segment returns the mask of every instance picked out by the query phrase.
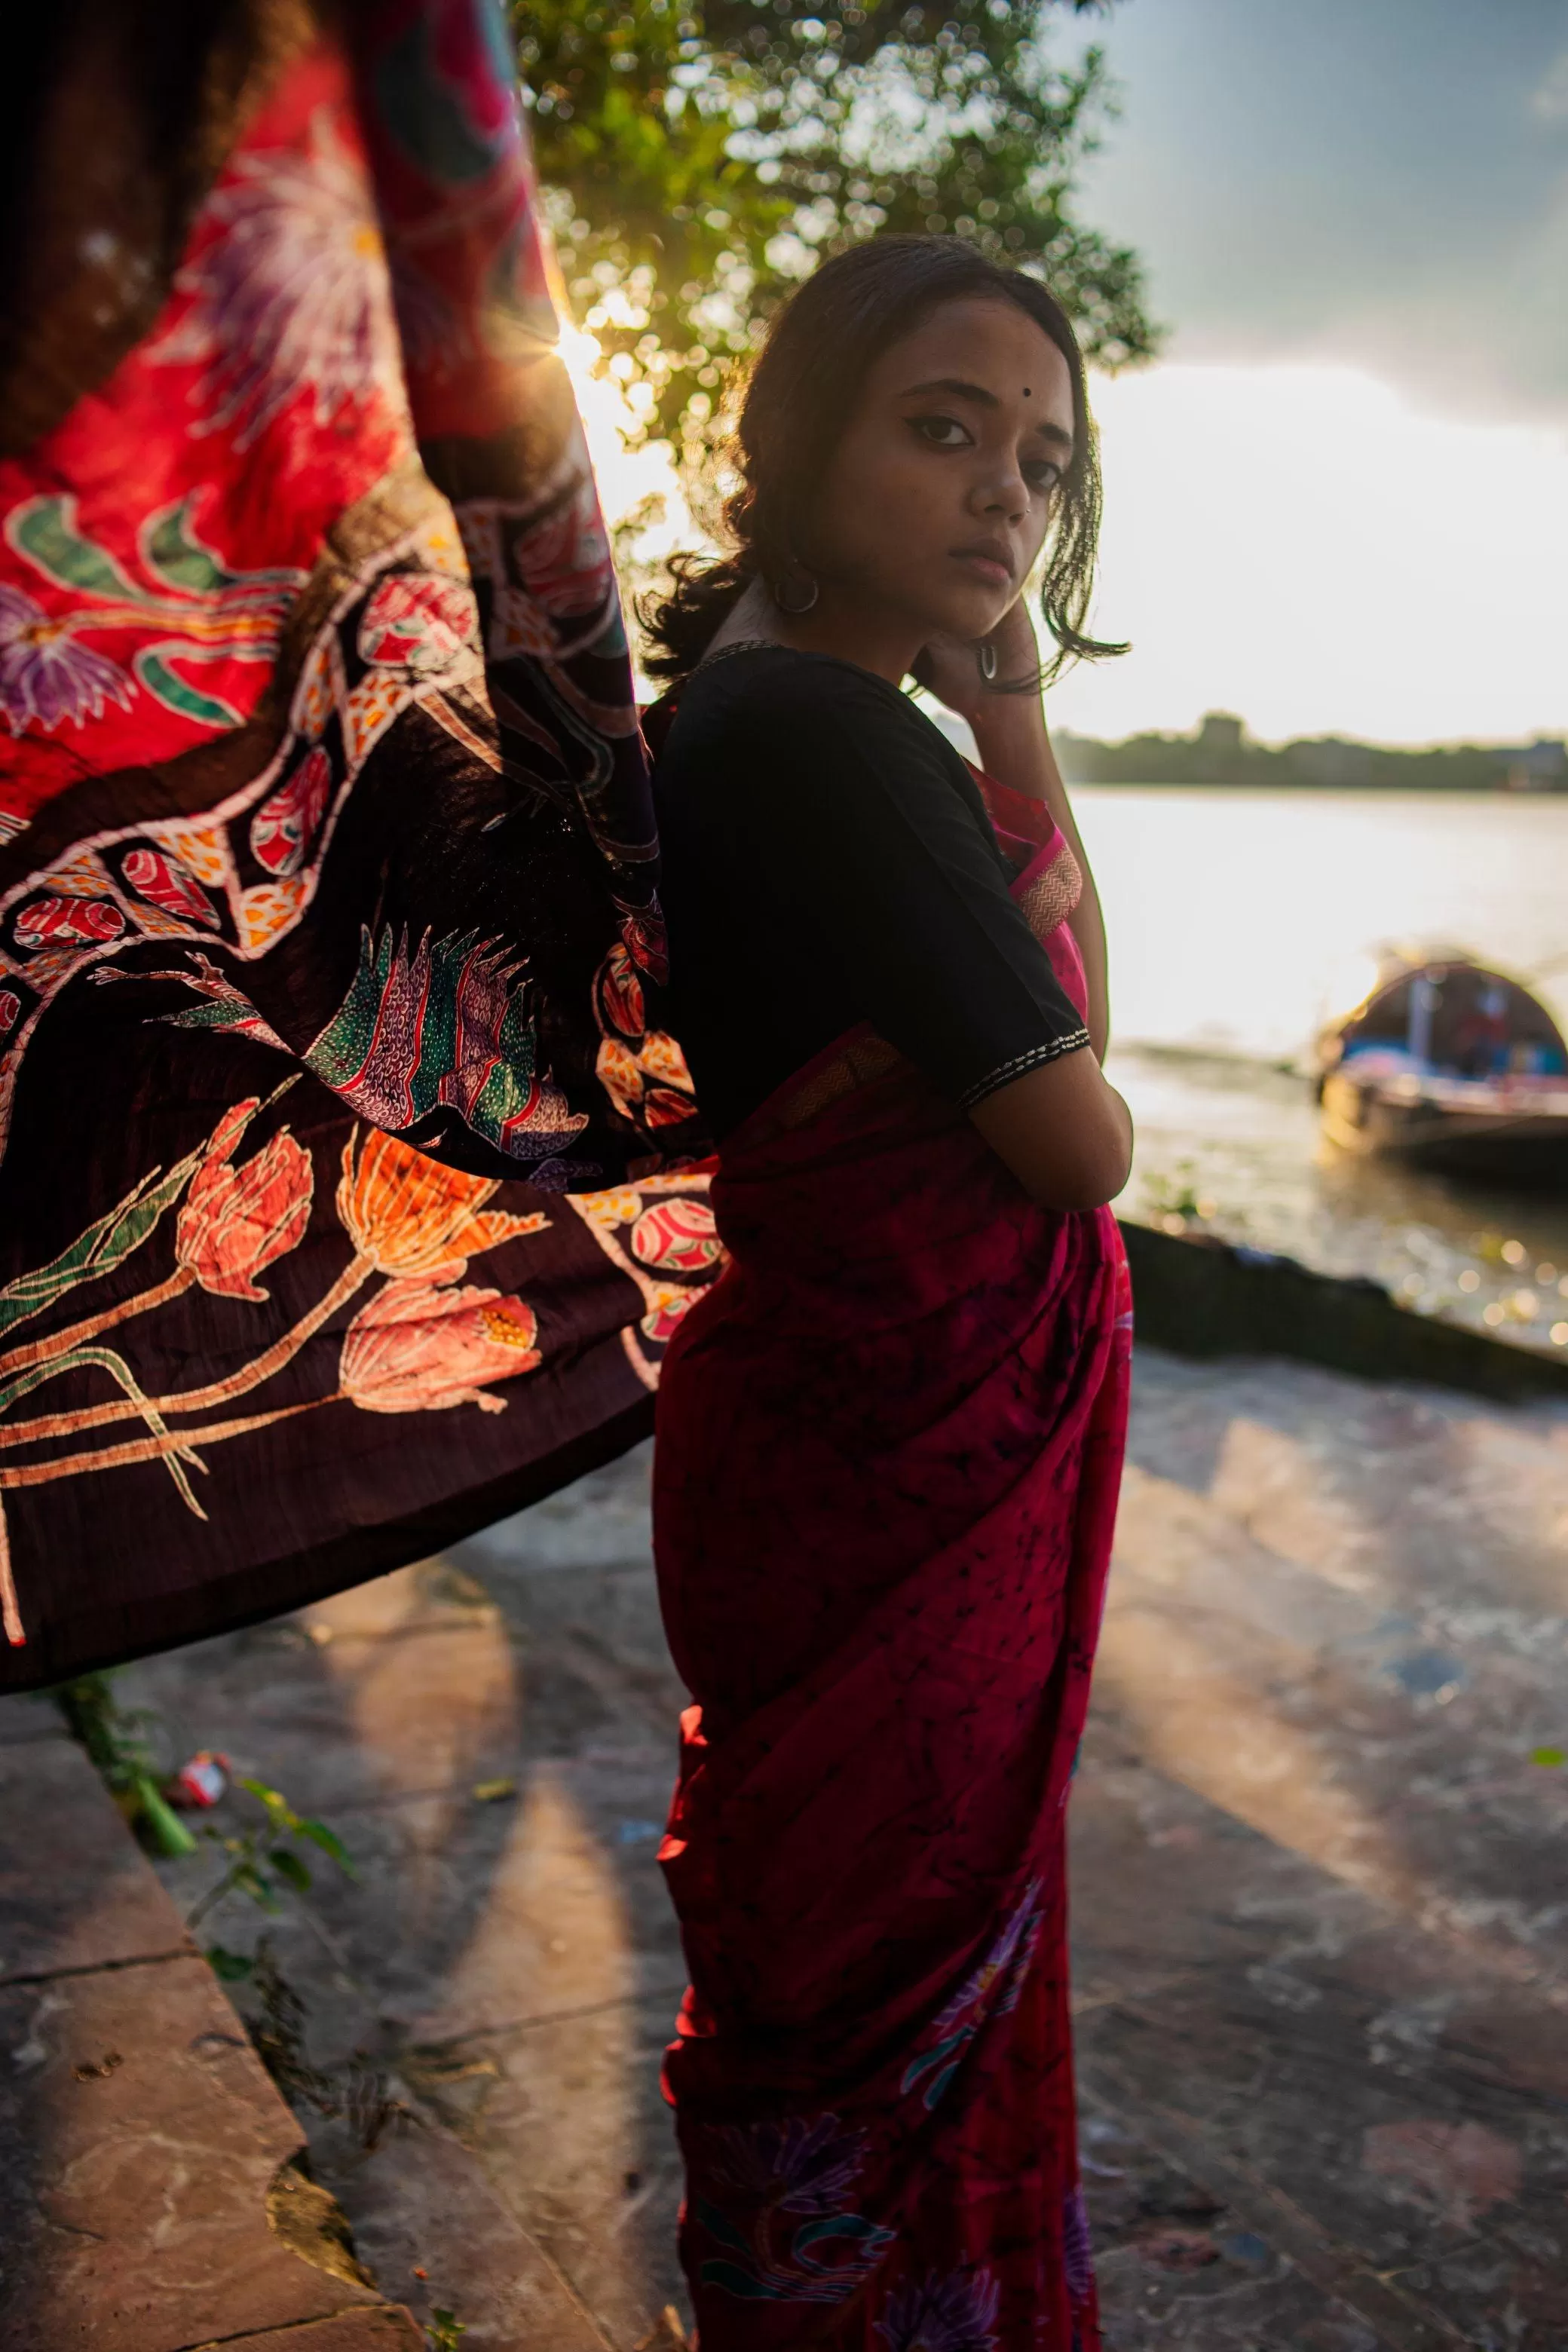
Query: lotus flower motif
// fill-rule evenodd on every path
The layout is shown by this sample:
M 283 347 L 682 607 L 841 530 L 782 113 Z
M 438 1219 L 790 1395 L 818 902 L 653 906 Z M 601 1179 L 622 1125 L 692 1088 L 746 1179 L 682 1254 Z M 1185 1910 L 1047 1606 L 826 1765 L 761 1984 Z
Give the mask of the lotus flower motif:
M 70 618 L 48 615 L 25 590 L 0 583 L 0 712 L 16 736 L 34 722 L 47 731 L 63 722 L 76 726 L 100 716 L 109 701 L 129 708 L 131 681 L 116 663 L 74 638 Z
M 337 1200 L 338 1214 L 358 1249 L 377 1269 L 395 1277 L 458 1280 L 469 1258 L 507 1241 L 542 1230 L 549 1221 L 542 1214 L 514 1215 L 483 1207 L 497 1190 L 497 1181 L 475 1176 L 437 1163 L 395 1137 L 378 1130 L 362 1131 L 345 1146 Z
M 748 2199 L 805 2215 L 826 2215 L 836 2210 L 858 2178 L 865 2160 L 866 2135 L 844 2130 L 837 2115 L 827 2114 L 813 2118 L 794 2117 L 710 2128 L 710 2165 L 715 2179 Z
M 922 2282 L 906 2281 L 889 2299 L 886 2317 L 877 2323 L 877 2332 L 884 2338 L 889 2352 L 993 2352 L 1000 2299 L 999 2282 L 988 2272 L 957 2273 L 944 2278 L 932 2273 Z
M 299 394 L 309 393 L 315 425 L 328 426 L 346 405 L 383 390 L 396 400 L 398 379 L 386 269 L 374 204 L 361 158 L 342 139 L 325 107 L 312 120 L 308 152 L 279 150 L 239 154 L 229 179 L 206 198 L 202 223 L 216 232 L 176 276 L 176 289 L 195 298 L 183 319 L 149 353 L 154 361 L 202 363 L 207 413 L 193 429 L 199 434 L 232 428 L 237 448 L 245 450 Z
M 390 1283 L 356 1314 L 345 1335 L 340 1370 L 341 1390 L 361 1409 L 389 1413 L 446 1409 L 471 1402 L 490 1413 L 504 1410 L 505 1400 L 486 1393 L 480 1384 L 513 1378 L 539 1365 L 536 1317 L 521 1299 L 482 1287 L 438 1288 L 428 1283 L 404 1280 Z
M 281 1129 L 251 1159 L 236 1168 L 229 1157 L 259 1105 L 257 1097 L 235 1104 L 216 1129 L 203 1163 L 195 1174 L 175 1226 L 175 1259 L 209 1294 L 257 1301 L 269 1295 L 254 1281 L 255 1275 L 298 1245 L 306 1230 L 313 1199 L 313 1173 L 310 1155 L 287 1129 Z
M 622 941 L 635 964 L 657 982 L 666 984 L 669 978 L 667 933 L 663 915 L 656 903 L 642 911 L 625 911 L 621 929 Z

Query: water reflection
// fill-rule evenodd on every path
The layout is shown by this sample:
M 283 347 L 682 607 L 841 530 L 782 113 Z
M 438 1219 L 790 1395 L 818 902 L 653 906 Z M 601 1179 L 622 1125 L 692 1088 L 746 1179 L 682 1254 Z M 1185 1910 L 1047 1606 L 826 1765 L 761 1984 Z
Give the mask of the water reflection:
M 1134 1214 L 1207 1223 L 1224 1237 L 1288 1253 L 1328 1272 L 1373 1276 L 1410 1304 L 1568 1353 L 1568 1200 L 1477 1187 L 1384 1160 L 1340 1158 L 1324 1150 L 1304 1073 L 1310 1039 L 1322 1019 L 1353 1002 L 1368 952 L 1387 940 L 1447 940 L 1522 975 L 1548 967 L 1539 994 L 1561 1023 L 1568 1019 L 1568 918 L 1561 881 L 1568 867 L 1568 797 L 1122 787 L 1081 789 L 1073 796 L 1106 908 L 1112 950 L 1113 1076 L 1130 1099 L 1139 1129 L 1137 1160 L 1123 1204 Z
M 1374 1277 L 1409 1306 L 1568 1355 L 1568 1202 L 1551 1195 L 1499 1192 L 1409 1168 L 1397 1161 L 1342 1155 L 1323 1143 L 1305 1077 L 1270 1063 L 1167 1046 L 1113 1048 L 1108 1071 L 1129 1099 L 1138 1131 L 1132 1177 L 1119 1206 L 1134 1216 L 1293 1255 L 1326 1272 Z

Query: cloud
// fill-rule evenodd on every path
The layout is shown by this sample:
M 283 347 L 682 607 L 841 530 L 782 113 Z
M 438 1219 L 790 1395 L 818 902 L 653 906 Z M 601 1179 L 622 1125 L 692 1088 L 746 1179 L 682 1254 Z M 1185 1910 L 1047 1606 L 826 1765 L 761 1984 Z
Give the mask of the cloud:
M 1553 61 L 1529 97 L 1529 111 L 1539 121 L 1549 123 L 1568 122 L 1568 50 L 1564 50 Z
M 1122 0 L 1103 35 L 1125 103 L 1085 182 L 1082 215 L 1143 253 L 1155 311 L 1173 326 L 1172 356 L 1205 361 L 1311 360 L 1379 369 L 1424 405 L 1474 417 L 1568 419 L 1568 319 L 1563 238 L 1568 235 L 1568 58 L 1556 0 L 1317 0 L 1310 11 L 1291 0 Z

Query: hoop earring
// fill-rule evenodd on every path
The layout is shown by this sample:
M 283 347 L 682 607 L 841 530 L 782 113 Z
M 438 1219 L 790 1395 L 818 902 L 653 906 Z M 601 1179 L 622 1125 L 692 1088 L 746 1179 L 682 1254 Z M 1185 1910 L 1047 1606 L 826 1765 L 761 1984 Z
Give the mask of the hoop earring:
M 809 591 L 802 602 L 793 603 L 786 601 L 780 583 L 771 583 L 771 592 L 776 606 L 783 613 L 791 617 L 802 616 L 813 610 L 818 602 L 820 588 L 818 581 L 802 566 L 797 566 L 802 577 L 809 582 Z
M 997 656 L 994 646 L 989 641 L 983 641 L 977 648 L 977 659 L 980 675 L 984 682 L 989 685 L 994 682 L 997 672 Z

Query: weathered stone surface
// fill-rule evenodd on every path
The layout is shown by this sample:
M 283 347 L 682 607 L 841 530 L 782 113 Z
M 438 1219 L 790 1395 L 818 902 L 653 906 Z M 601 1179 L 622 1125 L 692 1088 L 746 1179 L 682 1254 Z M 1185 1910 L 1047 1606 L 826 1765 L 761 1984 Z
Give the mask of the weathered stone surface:
M 437 2307 L 449 2308 L 465 2326 L 464 2346 L 510 2352 L 609 2352 L 610 2340 L 595 2323 L 573 2286 L 498 2191 L 485 2167 L 458 2140 L 437 2128 L 400 2136 L 378 2150 L 372 2162 L 344 2183 L 357 2242 L 384 2286 L 423 2319 Z
M 52 1700 L 44 1693 L 23 1696 L 10 1695 L 0 1697 L 0 1748 L 46 1738 L 64 1737 L 62 1720 Z
M 207 1966 L 197 1958 L 79 1973 L 0 1990 L 0 2044 L 8 2053 L 0 2117 L 0 2341 L 46 2352 L 159 2352 L 317 2317 L 377 2300 L 373 2292 L 302 2260 L 268 2226 L 268 2189 L 300 2146 L 300 2131 L 269 2083 Z
M 180 1920 L 81 1748 L 62 1734 L 0 1743 L 0 1983 L 194 1949 Z M 4 1706 L 21 1709 L 29 1702 L 11 1699 Z
M 229 2337 L 191 2348 L 193 2352 L 426 2352 L 426 2338 L 409 2314 L 401 2307 L 383 2305 L 342 2314 L 299 2326 Z

